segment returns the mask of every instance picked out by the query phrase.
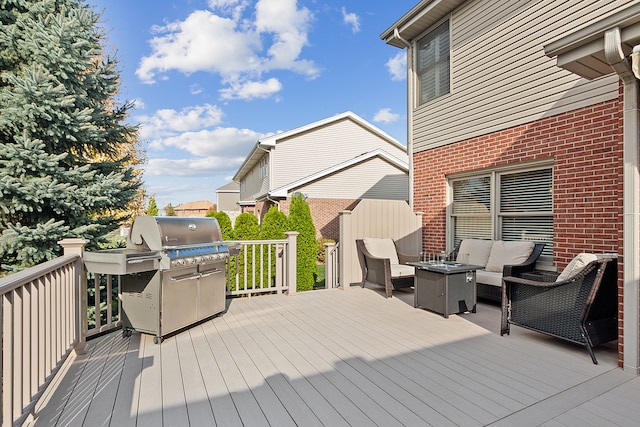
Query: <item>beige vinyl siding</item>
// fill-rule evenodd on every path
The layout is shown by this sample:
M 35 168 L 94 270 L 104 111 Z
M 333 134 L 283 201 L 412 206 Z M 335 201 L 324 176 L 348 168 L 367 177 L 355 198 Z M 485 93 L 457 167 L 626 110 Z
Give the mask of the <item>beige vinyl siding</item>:
M 606 1 L 509 1 L 469 1 L 451 15 L 452 75 L 451 93 L 414 109 L 414 135 L 415 151 L 439 146 L 521 124 L 613 98 L 618 94 L 618 82 L 615 75 L 589 81 L 556 67 L 556 60 L 545 56 L 542 46 L 590 22 L 612 13 L 633 2 L 628 0 Z
M 243 192 L 241 190 L 240 199 L 244 201 L 253 199 L 255 196 L 265 194 L 268 190 L 269 177 L 264 178 L 266 179 L 261 179 L 259 174 L 260 164 L 258 161 L 256 164 L 244 177 L 246 181 L 246 188 Z
M 271 171 L 272 188 L 278 188 L 339 164 L 367 152 L 382 148 L 393 156 L 407 162 L 407 155 L 405 150 L 383 139 L 349 119 L 344 119 L 277 142 L 276 147 L 271 151 L 272 159 Z
M 366 162 L 358 164 L 348 169 L 340 171 L 332 175 L 328 176 L 299 188 L 292 189 L 292 192 L 301 192 L 312 198 L 357 199 L 377 199 L 408 200 L 408 174 L 380 158 L 374 158 Z

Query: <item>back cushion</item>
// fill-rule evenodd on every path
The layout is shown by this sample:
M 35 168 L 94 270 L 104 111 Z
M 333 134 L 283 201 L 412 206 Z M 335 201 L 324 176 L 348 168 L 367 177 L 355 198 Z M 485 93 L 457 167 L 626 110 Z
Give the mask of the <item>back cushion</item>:
M 557 278 L 556 281 L 561 281 L 569 278 L 580 272 L 586 265 L 593 261 L 597 260 L 598 258 L 595 254 L 585 253 L 581 253 L 572 259 L 572 260 L 565 268 Z
M 364 238 L 363 241 L 365 247 L 369 253 L 375 257 L 380 258 L 389 258 L 391 264 L 399 264 L 398 258 L 395 245 L 391 238 Z
M 520 264 L 527 260 L 533 251 L 536 243 L 529 241 L 495 241 L 493 245 L 485 269 L 486 271 L 503 272 L 504 265 L 515 265 Z
M 491 250 L 493 244 L 493 240 L 469 239 L 464 239 L 461 243 L 457 257 L 457 261 L 464 261 L 462 254 L 468 254 L 468 263 L 472 265 L 476 265 L 484 267 L 487 263 Z

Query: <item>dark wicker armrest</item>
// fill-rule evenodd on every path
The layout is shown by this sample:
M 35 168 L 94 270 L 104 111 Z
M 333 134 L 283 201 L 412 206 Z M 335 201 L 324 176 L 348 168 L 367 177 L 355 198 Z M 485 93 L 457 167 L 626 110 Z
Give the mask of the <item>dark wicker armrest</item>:
M 413 255 L 397 251 L 397 254 L 399 261 L 400 264 L 405 264 L 409 262 L 418 262 L 419 260 L 419 255 Z

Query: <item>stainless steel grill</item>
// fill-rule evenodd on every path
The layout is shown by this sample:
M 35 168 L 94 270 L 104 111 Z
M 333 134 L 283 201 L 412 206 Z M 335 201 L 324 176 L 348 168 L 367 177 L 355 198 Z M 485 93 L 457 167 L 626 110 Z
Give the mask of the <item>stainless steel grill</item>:
M 212 218 L 156 217 L 141 216 L 136 218 L 130 230 L 125 249 L 110 250 L 84 253 L 84 262 L 89 272 L 121 275 L 120 300 L 124 335 L 130 335 L 132 330 L 156 335 L 153 342 L 160 343 L 164 336 L 224 311 L 226 306 L 225 285 L 225 263 L 230 251 L 222 240 L 218 221 Z

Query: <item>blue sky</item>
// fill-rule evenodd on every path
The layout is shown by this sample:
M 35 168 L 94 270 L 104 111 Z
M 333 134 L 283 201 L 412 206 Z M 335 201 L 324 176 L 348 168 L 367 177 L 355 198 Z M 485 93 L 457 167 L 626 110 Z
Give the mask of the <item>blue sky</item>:
M 122 81 L 120 98 L 136 102 L 129 121 L 140 124 L 140 134 L 147 157 L 144 179 L 148 194 L 156 197 L 159 208 L 199 200 L 216 201 L 215 189 L 229 182 L 256 141 L 264 136 L 292 129 L 346 111 L 352 111 L 385 131 L 406 146 L 406 79 L 405 51 L 386 45 L 378 36 L 416 4 L 416 0 L 375 1 L 355 0 L 88 0 L 101 15 L 107 35 L 107 52 L 118 59 Z

